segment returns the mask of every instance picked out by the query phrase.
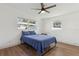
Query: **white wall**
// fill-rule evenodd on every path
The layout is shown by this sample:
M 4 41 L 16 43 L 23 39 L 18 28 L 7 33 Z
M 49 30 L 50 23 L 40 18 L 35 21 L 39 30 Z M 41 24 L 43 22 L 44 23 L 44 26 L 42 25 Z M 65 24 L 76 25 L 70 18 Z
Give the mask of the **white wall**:
M 43 30 L 42 28 L 42 32 L 48 33 L 50 35 L 56 36 L 56 37 L 58 41 L 70 44 L 79 46 L 79 11 L 75 12 L 63 15 L 49 18 L 45 19 L 47 18 L 41 20 L 44 20 L 43 25 L 45 26 L 42 26 Z M 60 30 L 52 30 L 52 22 L 55 21 L 60 21 L 62 24 L 62 29 Z
M 21 31 L 17 30 L 17 22 L 16 18 L 19 16 L 23 16 L 24 18 L 24 14 L 23 14 L 20 12 L 14 9 L 8 7 L 1 4 L 0 5 L 0 49 L 12 46 L 19 44 L 20 44 L 20 39 L 19 41 L 20 36 L 20 32 Z
M 14 46 L 20 44 L 21 30 L 18 30 L 17 25 L 17 19 L 16 21 L 17 17 L 19 17 L 30 18 L 30 14 L 29 16 L 28 14 L 23 12 L 24 11 L 20 11 L 15 8 L 10 8 L 12 7 L 7 6 L 4 4 L 0 4 L 0 49 L 9 47 Z M 38 18 L 34 20 L 38 21 L 36 22 L 37 30 L 36 30 L 38 34 L 40 32 L 40 28 L 38 27 L 40 27 L 39 23 L 40 25 L 40 20 L 38 20 Z M 31 19 L 32 19 L 32 18 L 31 17 Z
M 36 27 L 37 25 L 37 33 L 39 33 L 39 34 L 43 32 L 48 33 L 50 35 L 56 36 L 57 40 L 61 42 L 64 42 L 69 44 L 78 45 L 79 47 L 79 35 L 78 37 L 79 33 L 79 12 L 76 12 L 72 13 L 59 16 L 49 18 L 40 20 L 39 16 L 38 18 L 37 16 L 35 20 L 37 21 Z M 12 8 L 3 4 L 0 4 L 0 49 L 9 47 L 14 46 L 20 44 L 20 41 L 21 31 L 17 29 L 17 20 L 15 19 L 19 16 L 20 17 L 28 18 L 31 18 L 31 16 L 26 13 L 25 13 L 22 11 L 17 10 L 16 8 Z M 62 25 L 62 30 L 52 30 L 52 27 L 51 29 L 52 25 L 52 22 L 57 20 L 60 20 L 63 26 Z

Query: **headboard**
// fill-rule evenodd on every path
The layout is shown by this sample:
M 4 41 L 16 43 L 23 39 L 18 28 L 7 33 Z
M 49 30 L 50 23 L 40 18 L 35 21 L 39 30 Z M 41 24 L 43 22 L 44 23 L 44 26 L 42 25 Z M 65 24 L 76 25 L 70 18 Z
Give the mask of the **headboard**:
M 22 35 L 36 35 L 36 32 L 34 31 L 22 31 Z

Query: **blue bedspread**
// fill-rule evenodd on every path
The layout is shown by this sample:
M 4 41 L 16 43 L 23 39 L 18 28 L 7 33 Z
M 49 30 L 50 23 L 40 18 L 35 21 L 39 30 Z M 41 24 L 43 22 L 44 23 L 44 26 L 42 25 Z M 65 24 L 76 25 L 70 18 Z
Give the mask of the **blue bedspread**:
M 55 37 L 47 35 L 23 35 L 21 38 L 22 41 L 30 45 L 40 53 L 42 53 L 43 52 L 45 48 L 49 47 L 50 44 L 54 42 L 56 43 L 57 42 Z

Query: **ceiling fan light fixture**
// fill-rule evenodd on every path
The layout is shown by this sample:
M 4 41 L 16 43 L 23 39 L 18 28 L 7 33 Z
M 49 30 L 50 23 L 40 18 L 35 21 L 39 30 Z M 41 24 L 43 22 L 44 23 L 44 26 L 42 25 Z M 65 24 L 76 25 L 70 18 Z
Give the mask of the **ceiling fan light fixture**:
M 41 13 L 45 13 L 45 11 L 41 11 Z

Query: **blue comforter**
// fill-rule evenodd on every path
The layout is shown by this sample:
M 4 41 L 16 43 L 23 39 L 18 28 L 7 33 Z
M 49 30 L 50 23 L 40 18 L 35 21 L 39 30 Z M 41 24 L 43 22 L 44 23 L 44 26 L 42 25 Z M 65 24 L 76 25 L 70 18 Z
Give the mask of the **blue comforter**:
M 30 45 L 40 53 L 42 53 L 43 52 L 45 48 L 49 47 L 50 44 L 54 42 L 56 43 L 57 42 L 55 37 L 47 35 L 23 35 L 21 38 L 22 41 Z

